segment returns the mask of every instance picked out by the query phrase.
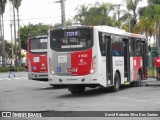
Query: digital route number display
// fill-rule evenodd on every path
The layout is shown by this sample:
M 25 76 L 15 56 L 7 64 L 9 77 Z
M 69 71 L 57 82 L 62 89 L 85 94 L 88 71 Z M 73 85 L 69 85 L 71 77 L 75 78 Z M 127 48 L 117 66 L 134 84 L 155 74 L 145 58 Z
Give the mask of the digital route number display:
M 66 37 L 76 37 L 80 36 L 80 32 L 78 31 L 66 31 L 65 34 Z

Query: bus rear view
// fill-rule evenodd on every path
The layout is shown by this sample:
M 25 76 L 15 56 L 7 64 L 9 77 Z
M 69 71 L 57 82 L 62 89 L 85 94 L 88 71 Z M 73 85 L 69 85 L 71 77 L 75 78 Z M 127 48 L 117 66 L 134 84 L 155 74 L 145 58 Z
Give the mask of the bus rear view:
M 49 35 L 50 44 L 48 44 L 48 51 L 49 59 L 48 57 L 49 67 L 49 81 L 51 85 L 67 85 L 71 86 L 68 88 L 72 88 L 76 85 L 76 89 L 77 87 L 82 90 L 77 90 L 79 91 L 83 91 L 85 87 L 84 86 L 88 84 L 89 85 L 90 83 L 91 75 L 94 71 L 94 61 L 96 61 L 96 58 L 92 55 L 93 39 L 93 29 L 89 27 L 77 27 L 79 28 L 73 27 L 69 29 L 60 29 L 50 30 L 50 37 Z M 93 80 L 93 84 L 95 84 L 94 82 Z
M 66 85 L 72 93 L 77 93 L 85 91 L 85 87 L 111 87 L 111 91 L 115 92 L 119 90 L 121 85 L 128 85 L 130 84 L 134 86 L 139 86 L 142 79 L 147 79 L 148 75 L 147 64 L 147 44 L 146 37 L 143 35 L 131 33 L 128 33 L 124 30 L 107 26 L 70 26 L 66 27 L 58 28 L 49 30 L 48 53 L 48 59 L 49 69 L 48 67 L 49 81 L 50 85 Z
M 36 37 L 32 37 L 28 39 L 27 48 L 27 56 L 28 72 L 28 78 L 31 79 L 48 79 L 48 75 L 47 58 L 47 38 L 49 37 L 45 36 L 34 36 Z

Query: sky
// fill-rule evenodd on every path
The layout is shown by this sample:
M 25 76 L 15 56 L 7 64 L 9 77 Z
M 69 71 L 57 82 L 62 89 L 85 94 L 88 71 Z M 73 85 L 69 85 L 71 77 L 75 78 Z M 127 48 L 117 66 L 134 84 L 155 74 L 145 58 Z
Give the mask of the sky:
M 41 23 L 45 24 L 49 24 L 53 25 L 56 23 L 61 23 L 61 8 L 60 3 L 55 3 L 56 1 L 60 1 L 58 0 L 22 0 L 21 5 L 19 8 L 19 14 L 20 22 L 20 26 L 28 25 L 29 23 L 36 24 Z M 120 4 L 125 5 L 124 0 L 66 0 L 65 3 L 65 8 L 66 20 L 70 18 L 74 18 L 72 17 L 77 14 L 75 9 L 79 6 L 84 4 L 87 5 L 92 5 L 96 3 L 97 2 L 101 3 L 108 2 L 115 4 Z M 11 18 L 13 21 L 13 16 L 12 12 L 9 11 L 11 10 L 10 8 L 9 1 L 7 1 L 6 7 L 4 15 L 4 34 L 5 40 L 9 40 L 10 42 L 11 36 L 10 22 Z M 142 2 L 139 6 L 143 6 L 147 5 L 147 0 L 142 0 Z M 122 6 L 121 9 L 124 9 Z

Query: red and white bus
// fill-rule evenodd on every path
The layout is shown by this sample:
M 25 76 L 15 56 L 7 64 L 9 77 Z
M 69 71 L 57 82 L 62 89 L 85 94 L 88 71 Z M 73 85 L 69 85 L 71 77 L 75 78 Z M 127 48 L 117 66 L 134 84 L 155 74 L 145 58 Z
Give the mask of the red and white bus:
M 27 45 L 27 57 L 28 73 L 28 78 L 31 79 L 48 79 L 48 73 L 47 56 L 47 44 L 48 38 L 45 34 L 44 36 L 37 36 L 28 38 Z
M 48 47 L 48 62 L 49 66 L 48 70 L 49 78 L 49 85 L 67 85 L 69 89 L 67 89 L 73 93 L 85 92 L 85 87 L 111 87 L 112 91 L 118 91 L 121 85 L 125 85 L 132 84 L 135 86 L 139 85 L 141 83 L 141 79 L 147 79 L 148 75 L 147 66 L 147 44 L 145 36 L 137 34 L 128 33 L 124 30 L 107 26 L 69 26 L 71 27 L 66 27 L 49 30 Z

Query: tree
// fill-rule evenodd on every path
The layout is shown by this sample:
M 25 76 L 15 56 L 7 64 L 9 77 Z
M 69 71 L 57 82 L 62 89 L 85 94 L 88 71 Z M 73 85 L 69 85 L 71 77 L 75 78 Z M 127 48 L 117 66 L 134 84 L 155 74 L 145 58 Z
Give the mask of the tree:
M 5 51 L 5 47 L 4 34 L 4 24 L 3 15 L 5 11 L 5 7 L 7 0 L 0 0 L 0 35 L 1 45 L 1 49 L 2 61 L 2 65 L 4 68 L 5 64 L 5 54 L 6 56 Z
M 12 58 L 12 49 L 11 51 L 12 44 L 6 41 L 5 42 L 5 49 L 6 53 L 8 56 L 8 58 Z
M 125 12 L 123 16 L 120 18 L 124 23 L 125 24 L 121 27 L 125 29 L 126 29 L 126 27 L 129 29 L 126 24 L 127 23 L 128 25 L 128 19 L 127 18 L 129 17 L 130 26 L 130 30 L 127 31 L 134 32 L 135 32 L 134 29 L 137 23 L 138 17 L 138 10 L 139 12 L 138 7 L 139 2 L 143 1 L 141 0 L 125 0 L 127 10 L 129 11 L 127 12 Z
M 30 24 L 26 26 L 21 27 L 20 30 L 21 45 L 22 49 L 25 49 L 26 51 L 27 47 L 27 40 L 29 36 L 33 37 L 31 36 L 47 35 L 49 29 L 53 28 L 52 27 L 51 25 L 44 25 L 40 23 L 35 25 L 31 24 Z
M 18 47 L 19 48 L 19 56 L 18 57 L 19 58 L 19 62 L 18 63 L 19 63 L 19 65 L 21 65 L 21 40 L 20 40 L 20 30 L 19 30 L 20 25 L 19 25 L 19 7 L 20 7 L 21 3 L 22 0 L 13 0 L 13 4 L 14 6 L 17 9 L 17 19 L 18 21 L 17 22 L 18 22 L 18 42 L 19 42 Z M 17 56 L 17 55 L 16 55 Z M 17 58 L 17 57 L 16 58 Z
M 150 41 L 149 42 L 149 37 L 151 38 L 152 36 L 156 34 L 155 23 L 155 22 L 152 15 L 154 14 L 153 9 L 152 10 L 151 6 L 146 6 L 144 7 L 139 9 L 139 14 L 140 18 L 136 26 L 135 27 L 134 31 L 136 32 L 134 33 L 138 33 L 145 34 L 148 41 L 149 43 Z
M 148 41 L 149 43 L 149 37 L 151 37 L 156 33 L 156 29 L 154 27 L 154 23 L 150 18 L 143 16 L 141 16 L 139 21 L 136 25 L 134 29 L 135 33 L 139 33 L 147 35 L 146 36 L 146 38 Z
M 103 25 L 114 26 L 115 24 L 114 25 L 115 21 L 115 16 L 113 15 L 112 17 L 110 14 L 113 9 L 114 11 L 114 8 L 112 4 L 110 3 L 103 3 L 101 4 L 97 2 L 96 4 L 95 2 L 95 5 L 90 7 L 88 4 L 88 6 L 82 5 L 78 8 L 76 10 L 78 11 L 76 17 L 75 15 L 75 19 L 81 23 L 81 24 L 90 25 Z
M 75 20 L 81 22 L 79 23 L 83 24 L 86 22 L 84 20 L 88 10 L 89 6 L 81 5 L 80 6 L 76 8 L 77 13 L 74 18 Z
M 152 19 L 154 22 L 155 27 L 156 31 L 156 45 L 158 50 L 158 54 L 160 54 L 160 1 L 158 0 L 148 0 L 148 3 L 150 7 L 149 6 L 150 10 L 149 8 L 150 12 L 149 17 L 152 18 Z
M 155 37 L 156 35 L 156 45 L 157 47 L 159 55 L 160 53 L 160 40 L 159 42 L 160 38 L 160 1 L 158 0 L 148 0 L 148 3 L 149 5 L 145 7 L 141 8 L 141 10 L 139 12 L 140 16 L 140 20 L 139 25 L 141 25 L 141 28 L 145 33 L 147 37 L 150 36 L 154 35 Z

